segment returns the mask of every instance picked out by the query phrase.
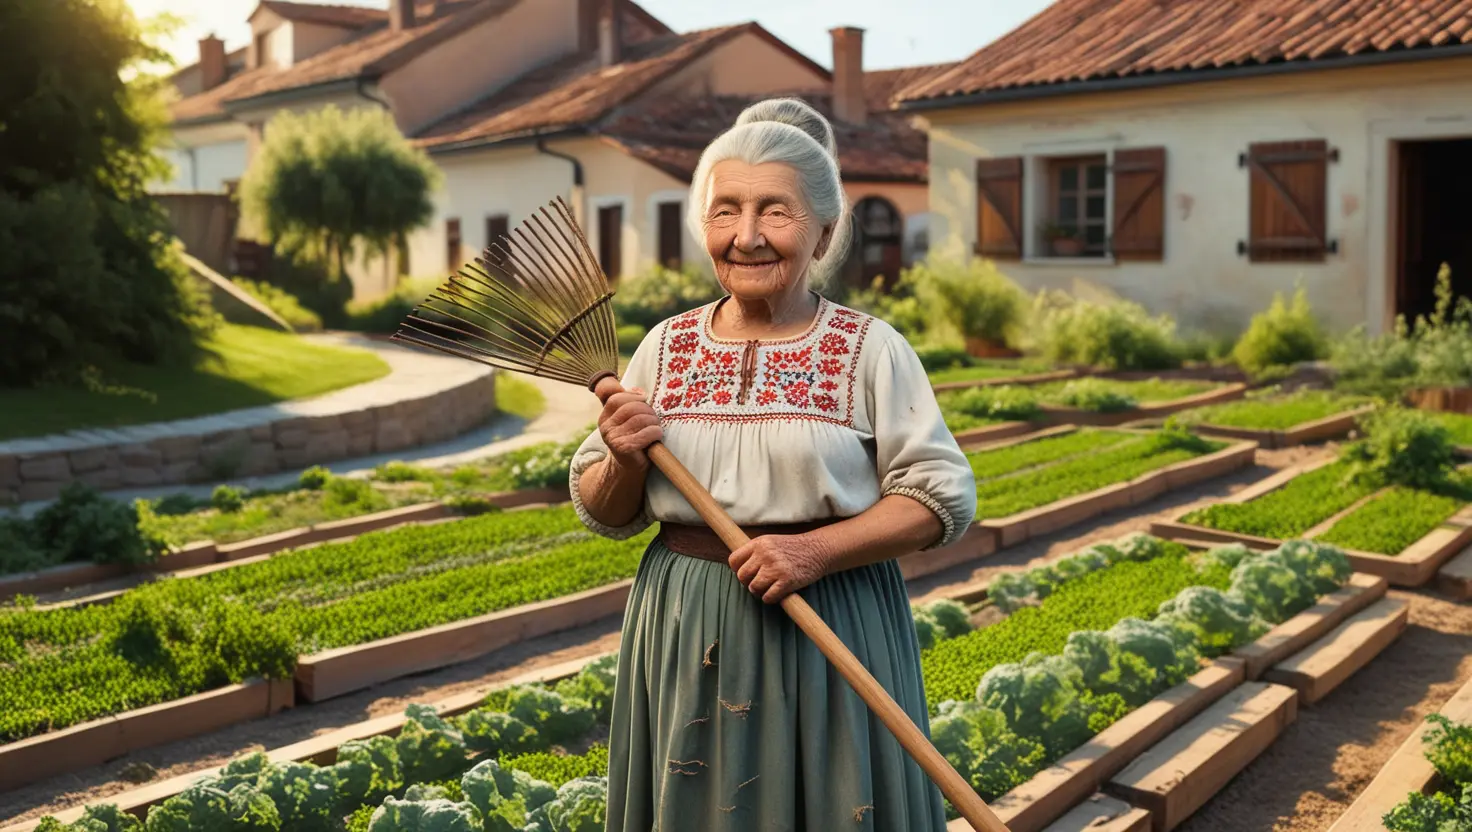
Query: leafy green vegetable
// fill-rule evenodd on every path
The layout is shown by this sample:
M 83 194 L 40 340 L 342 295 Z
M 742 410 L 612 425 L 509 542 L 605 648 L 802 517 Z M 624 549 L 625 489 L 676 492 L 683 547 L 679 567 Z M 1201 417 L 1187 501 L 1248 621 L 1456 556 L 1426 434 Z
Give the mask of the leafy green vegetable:
M 559 787 L 570 780 L 592 776 L 607 776 L 609 763 L 608 746 L 594 743 L 585 754 L 574 755 L 551 752 L 533 752 L 502 759 L 503 766 L 510 769 L 525 772 L 535 780 L 543 781 L 554 787 Z
M 241 783 L 227 792 L 207 782 L 194 785 L 150 811 L 145 826 L 146 832 L 251 832 L 276 832 L 282 829 L 280 816 L 270 797 L 248 783 Z
M 607 812 L 607 797 L 608 785 L 606 777 L 585 777 L 570 781 L 559 788 L 555 799 L 537 809 L 529 815 L 526 832 L 601 832 L 604 828 Z
M 1456 463 L 1455 450 L 1448 432 L 1440 423 L 1418 410 L 1394 407 L 1380 409 L 1361 418 L 1361 424 L 1366 434 L 1365 438 L 1349 445 L 1341 453 L 1341 458 L 1351 464 L 1351 477 L 1358 481 L 1379 485 L 1390 484 L 1431 489 L 1443 486 Z
M 1317 539 L 1350 549 L 1393 556 L 1399 554 L 1443 523 L 1472 500 L 1472 496 L 1465 484 L 1440 489 L 1436 492 L 1399 487 L 1393 487 L 1338 521 Z
M 1330 391 L 1303 389 L 1286 394 L 1251 398 L 1195 409 L 1177 416 L 1187 424 L 1204 424 L 1260 430 L 1284 430 L 1356 408 L 1371 401 L 1368 397 L 1346 395 Z
M 368 827 L 368 832 L 484 832 L 483 818 L 473 805 L 467 802 L 455 802 L 445 799 L 437 799 L 417 801 L 389 798 L 372 814 Z
M 958 637 L 972 630 L 969 614 L 964 606 L 953 601 L 942 599 L 912 610 L 917 636 L 921 649 L 927 649 L 940 640 Z
M 1429 714 L 1426 720 L 1434 725 L 1423 734 L 1423 742 L 1429 747 L 1425 755 L 1442 778 L 1457 784 L 1472 784 L 1472 723 L 1454 723 L 1441 714 Z
M 1280 488 L 1243 503 L 1219 503 L 1186 515 L 1184 522 L 1205 527 L 1275 539 L 1285 539 L 1296 537 L 1378 489 L 1371 483 L 1349 481 L 1350 466 L 1343 462 L 1336 462 L 1298 476 Z
M 431 706 L 412 704 L 406 710 L 406 723 L 398 736 L 396 744 L 405 782 L 422 783 L 446 779 L 462 771 L 469 753 L 462 733 L 439 716 Z
M 1462 785 L 1458 799 L 1445 791 L 1428 795 L 1418 792 L 1410 793 L 1406 800 L 1384 815 L 1382 821 L 1388 832 L 1464 832 L 1472 827 L 1472 785 Z
M 1064 434 L 1035 439 L 993 450 L 982 450 L 968 454 L 968 460 L 978 481 L 989 479 L 1076 457 L 1118 445 L 1133 438 L 1130 433 L 1086 428 Z
M 1138 407 L 1139 401 L 1131 395 L 1098 378 L 1090 377 L 1067 382 L 1057 396 L 1058 402 L 1065 406 L 1087 411 L 1105 413 L 1126 411 Z

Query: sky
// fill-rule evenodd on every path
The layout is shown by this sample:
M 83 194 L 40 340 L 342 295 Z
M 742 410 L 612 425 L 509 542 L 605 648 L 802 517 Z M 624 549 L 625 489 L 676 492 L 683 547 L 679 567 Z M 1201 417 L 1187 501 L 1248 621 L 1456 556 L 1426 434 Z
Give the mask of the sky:
M 718 3 L 708 0 L 640 0 L 640 5 L 678 32 L 755 20 L 813 60 L 831 69 L 831 42 L 828 30 L 837 26 L 857 26 L 865 29 L 864 60 L 866 70 L 959 60 L 1002 35 L 1048 5 L 1051 0 L 748 0 Z M 212 33 L 224 39 L 229 50 L 248 43 L 247 17 L 257 4 L 257 0 L 129 0 L 137 14 L 147 17 L 164 11 L 182 18 L 185 24 L 166 46 L 182 67 L 198 59 L 197 40 Z M 388 0 L 334 0 L 338 3 L 386 8 Z

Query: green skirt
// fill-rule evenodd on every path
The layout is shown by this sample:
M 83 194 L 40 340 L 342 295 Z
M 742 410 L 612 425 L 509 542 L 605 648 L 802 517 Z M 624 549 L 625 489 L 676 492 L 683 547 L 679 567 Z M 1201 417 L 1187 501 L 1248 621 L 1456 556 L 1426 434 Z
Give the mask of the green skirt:
M 752 596 L 725 565 L 673 553 L 656 538 L 640 563 L 626 611 L 612 712 L 607 831 L 616 832 L 820 832 L 824 830 L 867 830 L 871 832 L 942 832 L 946 826 L 941 794 L 817 648 L 780 609 Z M 903 578 L 895 561 L 888 561 L 827 576 L 800 593 L 928 736 L 929 726 L 916 638 Z

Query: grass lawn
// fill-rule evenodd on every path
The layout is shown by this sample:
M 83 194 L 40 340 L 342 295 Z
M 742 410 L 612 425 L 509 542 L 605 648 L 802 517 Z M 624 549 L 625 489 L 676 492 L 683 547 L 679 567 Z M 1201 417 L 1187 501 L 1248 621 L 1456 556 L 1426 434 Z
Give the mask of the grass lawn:
M 1039 359 L 996 359 L 992 360 L 980 360 L 974 366 L 952 368 L 928 373 L 930 381 L 935 384 L 1003 378 L 1048 372 L 1054 368 L 1046 362 Z
M 496 408 L 502 412 L 528 420 L 534 419 L 546 411 L 546 403 L 545 398 L 539 389 L 526 376 L 508 371 L 500 371 L 496 381 Z
M 1371 401 L 1368 397 L 1352 396 L 1321 390 L 1302 390 L 1289 394 L 1251 398 L 1193 410 L 1182 415 L 1182 420 L 1193 423 L 1261 430 L 1285 430 L 1295 426 L 1356 408 Z
M 294 335 L 253 327 L 226 325 L 203 344 L 204 353 L 192 368 L 123 364 L 101 368 L 104 385 L 90 389 L 80 386 L 0 391 L 0 439 L 48 435 L 82 428 L 104 428 L 188 418 L 314 396 L 379 378 L 389 373 L 389 366 L 371 352 L 313 344 Z
M 1472 446 L 1472 415 L 1448 412 L 1434 411 L 1425 412 L 1446 428 L 1451 436 L 1451 441 L 1455 444 L 1461 446 Z

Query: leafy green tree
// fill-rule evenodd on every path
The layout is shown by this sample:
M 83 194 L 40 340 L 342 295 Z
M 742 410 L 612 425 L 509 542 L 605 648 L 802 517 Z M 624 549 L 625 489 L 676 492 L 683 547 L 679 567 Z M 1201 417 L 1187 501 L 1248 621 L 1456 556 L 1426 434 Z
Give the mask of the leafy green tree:
M 194 340 L 215 321 L 172 246 L 166 214 L 145 192 L 145 185 L 167 173 L 166 163 L 155 153 L 165 122 L 160 78 L 143 70 L 168 58 L 150 43 L 156 32 L 144 28 L 121 0 L 6 0 L 0 8 L 0 154 L 0 386 L 75 379 L 82 368 L 120 358 L 149 364 L 189 354 Z
M 439 186 L 440 174 L 427 155 L 404 139 L 389 114 L 380 110 L 358 109 L 346 111 L 331 106 L 304 114 L 283 113 L 268 123 L 260 153 L 246 174 L 241 189 L 244 210 L 273 243 L 290 253 L 335 262 L 338 278 L 345 274 L 347 257 L 361 240 L 373 254 L 388 255 L 407 233 L 426 224 L 432 215 L 431 193 Z

